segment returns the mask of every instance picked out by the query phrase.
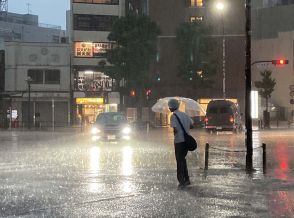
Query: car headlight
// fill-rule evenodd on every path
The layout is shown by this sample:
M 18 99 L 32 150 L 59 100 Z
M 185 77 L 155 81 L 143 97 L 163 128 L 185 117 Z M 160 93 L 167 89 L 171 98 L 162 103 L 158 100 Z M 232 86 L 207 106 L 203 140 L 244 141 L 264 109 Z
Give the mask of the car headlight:
M 96 128 L 98 127 L 94 127 L 91 129 L 91 133 L 94 135 L 97 134 L 101 132 L 100 129 Z
M 123 134 L 130 134 L 131 132 L 131 128 L 129 127 L 124 127 L 122 131 Z

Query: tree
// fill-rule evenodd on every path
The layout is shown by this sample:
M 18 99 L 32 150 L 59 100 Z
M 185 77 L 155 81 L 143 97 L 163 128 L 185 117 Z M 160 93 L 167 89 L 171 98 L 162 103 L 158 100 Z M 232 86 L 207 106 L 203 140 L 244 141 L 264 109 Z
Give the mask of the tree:
M 259 94 L 264 98 L 265 98 L 266 102 L 266 110 L 268 113 L 268 99 L 270 98 L 276 84 L 276 80 L 271 77 L 272 73 L 270 70 L 265 70 L 260 72 L 261 78 L 261 80 L 254 83 L 256 88 L 259 90 Z
M 259 93 L 266 101 L 266 109 L 264 112 L 264 126 L 265 128 L 269 128 L 270 126 L 270 118 L 268 110 L 268 99 L 270 98 L 276 84 L 276 83 L 275 79 L 271 77 L 272 73 L 270 70 L 265 70 L 260 72 L 261 78 L 261 80 L 254 83 L 256 87 L 259 91 Z
M 216 73 L 217 53 L 215 52 L 216 42 L 211 36 L 211 28 L 207 26 L 201 22 L 194 22 L 192 23 L 185 23 L 181 24 L 177 30 L 177 35 L 176 42 L 179 55 L 179 61 L 178 70 L 180 74 L 183 78 L 192 82 L 194 88 L 207 87 L 211 87 L 214 81 L 214 77 Z
M 111 66 L 107 66 L 105 61 L 99 63 L 101 70 L 107 75 L 119 82 L 123 79 L 125 82 L 125 90 L 136 89 L 136 96 L 140 106 L 142 102 L 144 93 L 144 89 L 150 87 L 149 70 L 151 62 L 155 59 L 157 50 L 156 46 L 157 44 L 157 37 L 160 31 L 158 26 L 146 15 L 129 13 L 125 17 L 121 17 L 114 22 L 112 30 L 108 36 L 108 40 L 113 42 L 117 45 L 112 49 L 107 51 L 105 55 L 107 61 Z

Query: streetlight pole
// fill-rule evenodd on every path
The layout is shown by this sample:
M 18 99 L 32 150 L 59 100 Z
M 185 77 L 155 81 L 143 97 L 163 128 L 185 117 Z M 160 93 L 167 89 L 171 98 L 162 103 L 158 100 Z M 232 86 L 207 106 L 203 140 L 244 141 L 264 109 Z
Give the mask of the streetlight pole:
M 28 85 L 28 113 L 27 117 L 28 123 L 28 129 L 32 128 L 31 127 L 30 116 L 30 111 L 31 107 L 30 109 L 31 98 L 30 93 L 31 95 L 31 82 L 34 80 L 30 79 L 32 78 L 28 76 L 28 79 L 27 77 L 26 81 Z
M 223 28 L 222 33 L 223 37 L 222 42 L 223 54 L 222 52 L 223 58 L 222 68 L 223 76 L 223 97 L 225 100 L 226 96 L 226 72 L 225 68 L 226 64 L 225 57 L 225 38 L 224 25 L 223 12 L 222 15 L 222 30 Z
M 246 136 L 246 151 L 247 149 L 246 158 L 246 171 L 251 172 L 253 168 L 252 158 L 253 156 L 253 150 L 252 129 L 251 108 L 251 96 L 250 98 L 251 90 L 251 0 L 245 0 L 245 7 L 246 23 L 245 27 L 246 33 L 246 55 L 245 76 L 245 84 L 246 88 L 245 93 L 245 114 Z
M 223 13 L 225 6 L 223 2 L 219 2 L 216 4 L 216 8 L 220 11 L 221 15 L 222 25 L 222 65 L 223 83 L 223 97 L 225 100 L 226 96 L 226 71 L 225 66 L 226 68 L 225 53 L 225 37 L 224 20 L 224 13 Z

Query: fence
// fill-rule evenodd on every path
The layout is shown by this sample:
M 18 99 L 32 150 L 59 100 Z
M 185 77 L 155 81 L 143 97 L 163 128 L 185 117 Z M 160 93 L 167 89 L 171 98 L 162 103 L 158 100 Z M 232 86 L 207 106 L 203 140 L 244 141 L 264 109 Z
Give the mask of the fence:
M 248 151 L 244 150 L 234 150 L 224 149 L 208 145 L 210 144 L 208 143 L 207 142 L 205 146 L 205 150 L 204 165 L 205 163 L 204 169 L 207 170 L 208 170 L 209 160 L 209 149 L 213 149 L 220 152 L 228 152 L 241 153 L 245 153 Z M 261 146 L 253 148 L 253 150 L 256 150 L 262 148 L 262 157 L 263 173 L 266 173 L 266 145 L 264 142 Z

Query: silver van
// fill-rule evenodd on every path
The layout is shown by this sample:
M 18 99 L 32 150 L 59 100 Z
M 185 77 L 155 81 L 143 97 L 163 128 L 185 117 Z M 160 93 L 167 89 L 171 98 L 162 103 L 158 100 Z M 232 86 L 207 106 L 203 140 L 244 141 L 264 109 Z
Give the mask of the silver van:
M 234 103 L 228 100 L 223 99 L 221 100 L 213 100 L 209 102 L 207 107 L 206 116 L 204 120 L 206 130 L 210 132 L 211 131 L 215 132 L 218 131 L 232 131 L 236 133 L 240 131 L 242 131 L 242 127 L 241 114 L 240 114 L 238 106 Z

